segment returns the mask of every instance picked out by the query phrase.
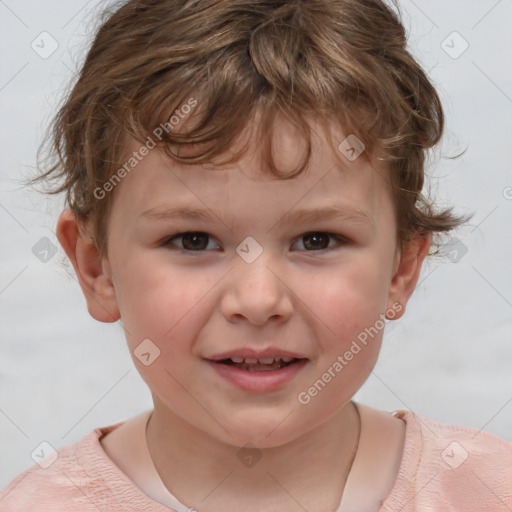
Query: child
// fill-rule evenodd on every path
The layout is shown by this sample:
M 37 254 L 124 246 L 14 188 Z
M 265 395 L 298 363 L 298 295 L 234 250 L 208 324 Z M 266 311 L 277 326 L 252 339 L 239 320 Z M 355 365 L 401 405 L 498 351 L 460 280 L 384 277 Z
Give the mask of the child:
M 386 323 L 402 316 L 437 234 L 450 231 L 464 221 L 449 210 L 439 211 L 422 196 L 425 153 L 439 142 L 443 129 L 443 112 L 436 90 L 407 50 L 404 30 L 395 12 L 380 0 L 320 0 L 277 2 L 250 0 L 129 0 L 109 16 L 98 31 L 77 82 L 54 122 L 55 165 L 37 179 L 62 179 L 53 192 L 65 192 L 69 206 L 60 216 L 56 233 L 78 276 L 91 316 L 104 323 L 121 320 L 134 363 L 153 394 L 154 409 L 129 420 L 95 430 L 14 479 L 0 495 L 2 511 L 150 511 L 249 512 L 492 511 L 512 509 L 512 444 L 484 432 L 438 422 L 408 411 L 382 412 L 352 401 L 376 364 Z

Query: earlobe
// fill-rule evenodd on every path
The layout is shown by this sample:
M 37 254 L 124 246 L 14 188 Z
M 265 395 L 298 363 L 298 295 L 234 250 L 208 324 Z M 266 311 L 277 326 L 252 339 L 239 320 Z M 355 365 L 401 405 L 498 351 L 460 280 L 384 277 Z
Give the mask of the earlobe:
M 78 221 L 72 210 L 66 209 L 61 213 L 57 225 L 57 237 L 72 264 L 87 302 L 88 310 L 92 317 L 99 321 L 106 322 L 116 322 L 120 317 L 115 292 L 110 273 L 110 268 L 105 257 L 103 262 L 95 243 L 85 228 Z
M 413 239 L 409 242 L 404 244 L 399 255 L 399 259 L 395 268 L 390 287 L 388 298 L 388 310 L 392 309 L 395 313 L 393 319 L 400 318 L 405 312 L 407 302 L 413 293 L 419 278 L 423 262 L 428 253 L 431 242 L 431 238 L 429 234 L 425 234 Z M 398 303 L 401 307 L 397 308 Z

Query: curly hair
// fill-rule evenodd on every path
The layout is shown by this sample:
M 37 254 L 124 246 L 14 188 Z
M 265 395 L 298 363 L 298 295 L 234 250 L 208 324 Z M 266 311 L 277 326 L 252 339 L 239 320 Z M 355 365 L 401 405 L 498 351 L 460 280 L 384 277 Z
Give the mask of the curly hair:
M 363 157 L 369 159 L 378 151 L 389 172 L 397 221 L 397 238 L 402 243 L 417 234 L 447 232 L 465 221 L 450 208 L 439 212 L 422 193 L 427 152 L 439 142 L 444 129 L 444 114 L 438 93 L 426 74 L 408 50 L 406 35 L 395 0 L 394 9 L 380 0 L 131 0 L 118 3 L 103 13 L 103 19 L 77 78 L 52 123 L 41 149 L 47 148 L 45 165 L 31 183 L 47 180 L 53 185 L 50 194 L 66 192 L 66 201 L 81 222 L 91 223 L 94 240 L 101 254 L 107 254 L 107 229 L 115 182 L 131 169 L 121 166 L 128 135 L 142 143 L 150 141 L 182 164 L 207 163 L 230 148 L 258 112 L 260 116 L 256 136 L 266 171 L 287 180 L 301 173 L 307 165 L 311 154 L 310 116 L 339 123 L 347 133 L 355 134 L 365 147 Z M 308 148 L 297 169 L 283 175 L 274 165 L 271 148 L 272 130 L 277 114 L 283 114 L 305 138 Z M 182 115 L 193 109 L 198 121 L 189 131 L 172 129 Z M 246 145 L 223 163 L 235 163 L 247 149 Z M 185 147 L 202 148 L 185 154 L 172 150 Z

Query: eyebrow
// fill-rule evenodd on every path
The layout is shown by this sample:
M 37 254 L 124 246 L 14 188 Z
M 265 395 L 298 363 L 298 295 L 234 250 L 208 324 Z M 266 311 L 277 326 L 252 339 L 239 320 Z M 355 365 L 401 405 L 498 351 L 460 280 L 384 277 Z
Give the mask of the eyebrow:
M 293 224 L 305 224 L 310 222 L 334 220 L 338 219 L 354 223 L 374 225 L 374 221 L 371 215 L 363 209 L 352 207 L 329 206 L 312 209 L 302 209 L 289 212 L 279 219 L 274 226 L 282 222 Z M 226 225 L 228 225 L 220 215 L 216 215 L 212 210 L 206 209 L 197 209 L 184 206 L 182 207 L 167 207 L 153 208 L 143 212 L 139 215 L 139 219 L 144 220 L 151 220 L 163 222 L 176 219 L 185 220 L 201 220 L 207 222 L 218 222 L 219 218 Z

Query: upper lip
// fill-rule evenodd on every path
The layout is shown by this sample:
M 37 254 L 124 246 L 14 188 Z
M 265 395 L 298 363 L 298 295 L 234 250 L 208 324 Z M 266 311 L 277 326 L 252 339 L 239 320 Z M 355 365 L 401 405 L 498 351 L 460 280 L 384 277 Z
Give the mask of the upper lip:
M 213 355 L 206 358 L 214 361 L 219 361 L 232 358 L 233 357 L 239 357 L 257 359 L 272 358 L 277 359 L 285 357 L 300 359 L 306 358 L 306 356 L 296 353 L 276 348 L 269 347 L 263 350 L 252 349 L 247 347 L 245 348 L 236 349 Z

